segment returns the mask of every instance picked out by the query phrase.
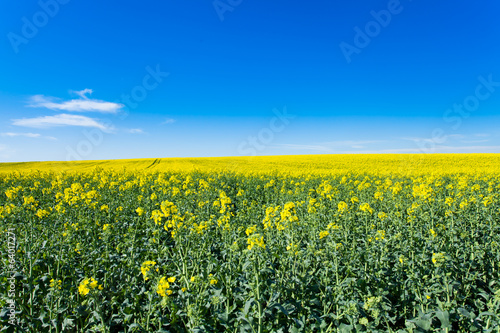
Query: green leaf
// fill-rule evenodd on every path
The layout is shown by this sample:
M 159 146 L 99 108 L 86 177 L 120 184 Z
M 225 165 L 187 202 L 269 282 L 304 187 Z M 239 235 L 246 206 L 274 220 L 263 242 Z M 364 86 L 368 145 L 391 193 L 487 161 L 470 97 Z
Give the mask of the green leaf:
M 451 328 L 451 326 L 449 320 L 449 312 L 447 311 L 439 311 L 437 312 L 436 313 L 436 317 L 440 320 L 441 324 L 441 328 Z
M 254 299 L 252 298 L 248 300 L 247 301 L 245 304 L 243 311 L 244 316 L 247 316 L 250 308 L 252 305 L 254 301 Z
M 67 329 L 65 328 L 70 328 L 74 327 L 74 320 L 69 318 L 65 318 L 62 325 L 63 330 Z

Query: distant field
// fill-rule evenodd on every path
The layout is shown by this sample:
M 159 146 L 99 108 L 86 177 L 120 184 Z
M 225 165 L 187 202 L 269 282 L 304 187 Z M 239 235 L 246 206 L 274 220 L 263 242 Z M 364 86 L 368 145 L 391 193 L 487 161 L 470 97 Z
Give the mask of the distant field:
M 497 173 L 500 165 L 500 154 L 398 154 L 376 155 L 356 154 L 354 155 L 298 155 L 246 157 L 190 158 L 172 158 L 86 161 L 58 162 L 0 163 L 0 173 L 8 173 L 14 171 L 24 172 L 41 171 L 57 171 L 72 172 L 91 171 L 96 168 L 120 170 L 169 171 L 180 171 L 184 172 L 199 171 L 232 171 L 242 173 L 259 173 L 286 172 L 296 174 L 330 174 L 351 173 L 408 174 L 419 174 L 448 173 L 452 174 L 463 173 L 475 174 L 480 173 Z
M 0 260 L 0 332 L 14 332 L 14 323 L 26 332 L 416 332 L 500 332 L 500 158 L 499 154 L 422 155 L 333 155 L 218 158 L 158 159 L 70 162 L 0 163 Z

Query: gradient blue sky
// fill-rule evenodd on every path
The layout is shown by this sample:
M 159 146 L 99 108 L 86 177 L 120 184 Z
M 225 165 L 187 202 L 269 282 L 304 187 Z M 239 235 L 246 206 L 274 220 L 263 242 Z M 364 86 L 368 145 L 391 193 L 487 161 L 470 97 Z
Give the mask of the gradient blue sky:
M 19 0 L 0 3 L 0 161 L 67 160 L 160 157 L 264 155 L 325 153 L 500 152 L 500 47 L 499 2 L 407 0 L 395 1 L 262 1 L 258 0 L 156 1 L 133 1 Z

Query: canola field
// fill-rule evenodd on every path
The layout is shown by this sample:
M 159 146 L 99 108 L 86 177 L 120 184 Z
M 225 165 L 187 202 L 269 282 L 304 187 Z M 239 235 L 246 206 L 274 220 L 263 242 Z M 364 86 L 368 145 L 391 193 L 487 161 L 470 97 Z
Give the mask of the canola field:
M 0 332 L 413 332 L 500 332 L 500 154 L 419 155 L 334 155 L 180 159 L 157 159 L 71 162 L 0 163 L 0 259 Z

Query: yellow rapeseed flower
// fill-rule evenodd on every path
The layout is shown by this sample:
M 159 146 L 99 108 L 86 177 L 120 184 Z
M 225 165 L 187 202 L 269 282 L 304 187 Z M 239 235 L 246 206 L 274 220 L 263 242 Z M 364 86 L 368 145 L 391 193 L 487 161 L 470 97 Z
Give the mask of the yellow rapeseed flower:
M 148 271 L 155 265 L 156 265 L 156 262 L 154 261 L 145 261 L 141 266 L 141 272 L 143 275 L 144 280 L 146 280 L 146 282 L 149 278 L 147 276 Z
M 143 209 L 140 207 L 139 206 L 136 210 L 137 214 L 140 216 L 142 216 L 144 213 L 144 209 Z
M 329 232 L 327 231 L 321 231 L 319 234 L 319 239 L 321 239 L 329 235 Z
M 158 283 L 156 292 L 161 296 L 165 297 L 170 294 L 166 292 L 169 290 L 170 286 L 166 278 L 167 277 L 162 277 Z

